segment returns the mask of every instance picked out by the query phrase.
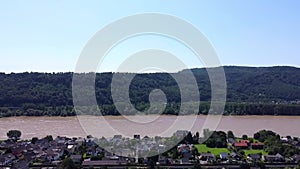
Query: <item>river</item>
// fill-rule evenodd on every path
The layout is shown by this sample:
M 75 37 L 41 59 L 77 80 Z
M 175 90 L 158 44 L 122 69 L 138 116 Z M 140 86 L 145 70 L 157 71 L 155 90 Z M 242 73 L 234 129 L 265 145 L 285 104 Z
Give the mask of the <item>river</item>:
M 205 128 L 209 128 L 226 131 L 232 130 L 236 136 L 241 136 L 245 134 L 252 137 L 254 133 L 262 129 L 268 129 L 274 131 L 283 136 L 287 136 L 288 135 L 300 137 L 300 116 L 232 116 L 212 117 L 208 121 L 208 116 L 201 115 L 197 116 L 109 116 L 101 117 L 103 116 L 55 117 L 18 117 L 0 118 L 0 139 L 7 139 L 6 133 L 13 128 L 22 131 L 22 139 L 29 139 L 33 137 L 43 137 L 47 135 L 77 137 L 84 137 L 89 134 L 98 137 L 102 136 L 109 137 L 113 136 L 115 134 L 120 134 L 131 137 L 135 134 L 153 136 L 157 135 L 168 136 L 175 131 L 182 129 L 191 130 L 192 132 L 201 131 Z M 210 121 L 206 124 L 204 123 Z

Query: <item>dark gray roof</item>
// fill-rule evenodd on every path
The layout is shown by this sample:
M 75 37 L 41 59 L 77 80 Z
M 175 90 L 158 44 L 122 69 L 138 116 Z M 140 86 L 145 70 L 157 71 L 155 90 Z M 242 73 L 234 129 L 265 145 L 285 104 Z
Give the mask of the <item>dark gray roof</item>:
M 260 159 L 261 158 L 259 154 L 249 154 L 248 156 L 253 159 Z
M 82 166 L 98 166 L 113 165 L 119 165 L 123 164 L 123 165 L 127 164 L 127 161 L 111 160 L 100 160 L 98 161 L 83 161 Z

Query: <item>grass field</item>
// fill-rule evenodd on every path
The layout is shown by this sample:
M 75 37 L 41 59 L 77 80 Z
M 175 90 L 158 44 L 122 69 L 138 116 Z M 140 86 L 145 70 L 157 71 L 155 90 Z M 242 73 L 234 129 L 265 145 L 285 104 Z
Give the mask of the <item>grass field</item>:
M 263 150 L 242 150 L 244 151 L 246 155 L 251 154 L 255 154 L 262 153 L 262 155 L 267 155 L 268 153 Z
M 210 152 L 215 155 L 219 155 L 220 153 L 225 152 L 230 153 L 230 151 L 226 148 L 210 148 L 208 147 L 204 144 L 197 144 L 199 145 L 195 145 L 195 146 L 197 149 L 199 153 L 205 153 L 209 151 Z M 261 153 L 263 155 L 268 155 L 268 153 L 263 150 L 254 150 L 250 149 L 252 150 L 243 150 L 245 153 L 245 155 L 252 154 L 257 154 Z
M 195 146 L 197 149 L 199 153 L 204 153 L 208 152 L 208 151 L 217 156 L 218 155 L 223 152 L 231 153 L 230 152 L 227 148 L 210 148 L 208 147 L 204 144 L 197 144 L 199 145 L 195 145 Z

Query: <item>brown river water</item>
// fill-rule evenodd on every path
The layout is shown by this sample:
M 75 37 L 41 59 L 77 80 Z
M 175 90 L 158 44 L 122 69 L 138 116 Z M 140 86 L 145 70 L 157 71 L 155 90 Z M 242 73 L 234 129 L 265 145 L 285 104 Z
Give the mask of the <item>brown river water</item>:
M 34 137 L 43 137 L 47 135 L 57 136 L 84 137 L 90 134 L 97 137 L 105 136 L 106 137 L 111 137 L 116 134 L 120 134 L 127 137 L 131 137 L 135 134 L 151 136 L 169 136 L 177 130 L 181 130 L 181 129 L 201 132 L 205 128 L 227 131 L 232 130 L 237 137 L 246 134 L 252 137 L 254 133 L 262 129 L 267 129 L 275 131 L 282 136 L 286 136 L 288 135 L 300 137 L 300 116 L 219 116 L 210 116 L 210 117 L 202 115 L 196 116 L 147 116 L 97 116 L 51 117 L 18 117 L 0 118 L 0 139 L 7 139 L 6 134 L 8 130 L 14 129 L 21 130 L 22 134 L 22 139 L 28 139 Z

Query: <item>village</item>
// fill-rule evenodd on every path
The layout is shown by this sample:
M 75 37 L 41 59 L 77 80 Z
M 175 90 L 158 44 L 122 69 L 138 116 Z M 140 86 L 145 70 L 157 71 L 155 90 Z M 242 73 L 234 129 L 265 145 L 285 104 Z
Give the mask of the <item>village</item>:
M 0 141 L 0 168 L 144 168 L 211 168 L 248 168 L 252 167 L 261 168 L 285 168 L 289 166 L 293 168 L 299 167 L 300 157 L 300 138 L 288 136 L 282 137 L 271 131 L 262 130 L 256 133 L 251 137 L 244 135 L 240 138 L 235 136 L 232 132 L 215 131 L 203 130 L 203 137 L 197 132 L 193 136 L 191 132 L 180 130 L 176 132 L 170 137 L 150 137 L 146 136 L 142 137 L 137 134 L 130 138 L 125 138 L 120 135 L 116 135 L 111 138 L 95 138 L 91 136 L 87 136 L 86 138 L 76 137 L 71 138 L 63 136 L 38 138 L 35 137 L 30 140 L 20 140 L 21 132 L 16 130 L 12 130 L 7 133 L 9 139 Z

